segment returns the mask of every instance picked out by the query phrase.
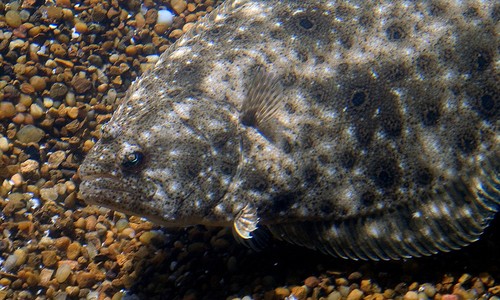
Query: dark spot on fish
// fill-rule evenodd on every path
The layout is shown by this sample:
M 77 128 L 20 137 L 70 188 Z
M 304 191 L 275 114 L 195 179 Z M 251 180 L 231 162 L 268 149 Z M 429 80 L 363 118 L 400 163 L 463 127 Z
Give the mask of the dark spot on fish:
M 391 41 L 399 41 L 405 39 L 406 35 L 405 31 L 404 31 L 403 27 L 397 24 L 391 24 L 386 30 L 386 35 L 390 42 Z
M 477 137 L 475 135 L 472 131 L 464 130 L 463 130 L 456 135 L 457 143 L 457 145 L 462 152 L 466 154 L 472 153 L 477 147 L 478 145 Z
M 483 95 L 480 99 L 481 106 L 484 110 L 489 111 L 490 111 L 494 108 L 495 104 L 494 99 L 493 101 L 493 96 L 489 95 Z
M 292 146 L 289 140 L 288 139 L 284 139 L 282 145 L 282 149 L 284 153 L 288 154 L 292 152 Z
M 299 25 L 303 28 L 307 30 L 312 29 L 314 25 L 312 21 L 306 17 L 299 19 Z
M 272 205 L 271 210 L 274 212 L 285 212 L 294 205 L 294 204 L 299 202 L 301 197 L 302 197 L 302 193 L 301 193 L 297 191 L 289 191 L 276 195 L 272 200 Z
M 439 64 L 436 57 L 432 55 L 426 54 L 421 54 L 416 60 L 417 71 L 422 75 L 425 76 L 432 76 L 437 74 L 437 69 L 439 65 Z
M 403 62 L 404 63 L 393 63 L 385 64 L 381 67 L 379 72 L 381 76 L 381 80 L 391 83 L 401 81 L 408 77 L 409 71 L 409 69 L 407 65 Z
M 331 215 L 332 211 L 333 213 L 333 208 L 331 203 L 322 202 L 319 206 L 320 212 L 324 215 Z
M 315 183 L 319 177 L 319 174 L 316 166 L 315 165 L 311 165 L 306 167 L 305 166 L 303 173 L 303 177 L 306 184 L 309 185 Z
M 341 164 L 344 168 L 348 170 L 353 168 L 356 162 L 356 156 L 353 152 L 349 151 L 346 151 L 341 154 L 340 155 L 339 159 Z
M 371 191 L 366 191 L 362 193 L 360 197 L 360 200 L 363 206 L 369 207 L 374 205 L 376 199 L 376 195 Z
M 427 168 L 420 168 L 416 173 L 417 183 L 422 186 L 426 186 L 430 184 L 432 181 L 432 176 L 430 170 Z
M 364 103 L 365 103 L 367 96 L 365 91 L 356 91 L 353 95 L 351 100 L 353 105 L 356 106 L 360 106 Z
M 380 123 L 384 131 L 388 136 L 393 137 L 399 137 L 401 134 L 403 126 L 403 118 L 395 105 L 395 99 L 393 95 L 391 98 L 386 100 L 383 107 L 381 109 Z
M 371 177 L 374 182 L 379 188 L 386 189 L 393 187 L 399 183 L 400 175 L 399 169 L 394 158 L 391 157 L 395 155 L 389 152 L 383 153 L 384 149 L 377 150 L 379 157 L 372 157 L 372 164 L 370 172 Z
M 491 63 L 492 61 L 491 54 L 487 51 L 479 51 L 478 50 L 476 63 L 477 67 L 477 71 L 483 71 L 487 69 Z

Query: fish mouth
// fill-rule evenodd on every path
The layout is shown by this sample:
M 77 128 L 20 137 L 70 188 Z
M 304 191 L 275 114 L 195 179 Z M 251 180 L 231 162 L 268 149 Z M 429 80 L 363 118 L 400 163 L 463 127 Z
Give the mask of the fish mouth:
M 155 208 L 161 209 L 156 205 L 152 205 L 148 202 L 152 200 L 152 196 L 139 189 L 135 189 L 130 185 L 114 176 L 109 174 L 90 174 L 81 176 L 82 181 L 79 190 L 85 202 L 89 205 L 95 205 L 104 207 L 129 215 L 134 215 L 142 217 L 156 224 L 166 227 L 177 227 L 201 224 L 203 220 L 194 219 L 186 220 L 168 219 L 162 214 L 160 210 L 155 210 Z
M 135 188 L 132 185 L 128 184 L 109 174 L 92 174 L 90 175 L 81 176 L 82 181 L 79 188 L 81 194 L 85 202 L 90 205 L 96 205 L 106 207 L 110 209 L 122 212 L 126 214 L 135 215 L 139 215 L 147 217 L 146 209 L 142 209 L 140 203 L 147 203 L 150 198 L 143 190 Z M 126 208 L 128 207 L 134 207 L 134 211 Z

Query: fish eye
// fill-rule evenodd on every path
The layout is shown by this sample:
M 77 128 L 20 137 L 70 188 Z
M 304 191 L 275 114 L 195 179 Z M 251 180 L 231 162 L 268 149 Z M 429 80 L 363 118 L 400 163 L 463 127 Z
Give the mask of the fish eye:
M 135 168 L 140 165 L 143 160 L 144 157 L 143 153 L 139 152 L 131 152 L 133 153 L 126 154 L 122 162 L 122 167 L 126 170 L 130 170 Z

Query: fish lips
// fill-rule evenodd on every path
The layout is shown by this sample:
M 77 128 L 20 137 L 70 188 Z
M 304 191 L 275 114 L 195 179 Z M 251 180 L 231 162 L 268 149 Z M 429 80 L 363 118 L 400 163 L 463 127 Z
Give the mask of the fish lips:
M 151 195 L 141 188 L 135 188 L 130 184 L 112 176 L 108 175 L 94 175 L 82 176 L 82 182 L 80 185 L 80 192 L 84 200 L 88 204 L 102 206 L 128 214 L 134 214 L 147 215 L 149 214 L 146 207 L 142 208 L 140 204 L 147 202 Z

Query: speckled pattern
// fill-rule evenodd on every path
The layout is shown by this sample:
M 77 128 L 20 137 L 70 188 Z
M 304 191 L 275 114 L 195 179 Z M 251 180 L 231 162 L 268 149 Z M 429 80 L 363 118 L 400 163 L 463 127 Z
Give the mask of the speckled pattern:
M 499 122 L 498 23 L 500 7 L 493 1 L 381 1 L 376 3 L 361 1 L 228 1 L 202 21 L 163 54 L 155 68 L 137 80 L 103 132 L 102 138 L 80 168 L 82 194 L 88 202 L 143 216 L 166 226 L 181 226 L 189 224 L 231 225 L 236 215 L 248 204 L 256 208 L 260 222 L 278 238 L 345 258 L 360 259 L 396 259 L 458 249 L 476 240 L 497 212 L 499 205 Z M 240 108 L 259 69 L 279 78 L 285 98 L 274 119 L 256 128 L 240 124 Z

